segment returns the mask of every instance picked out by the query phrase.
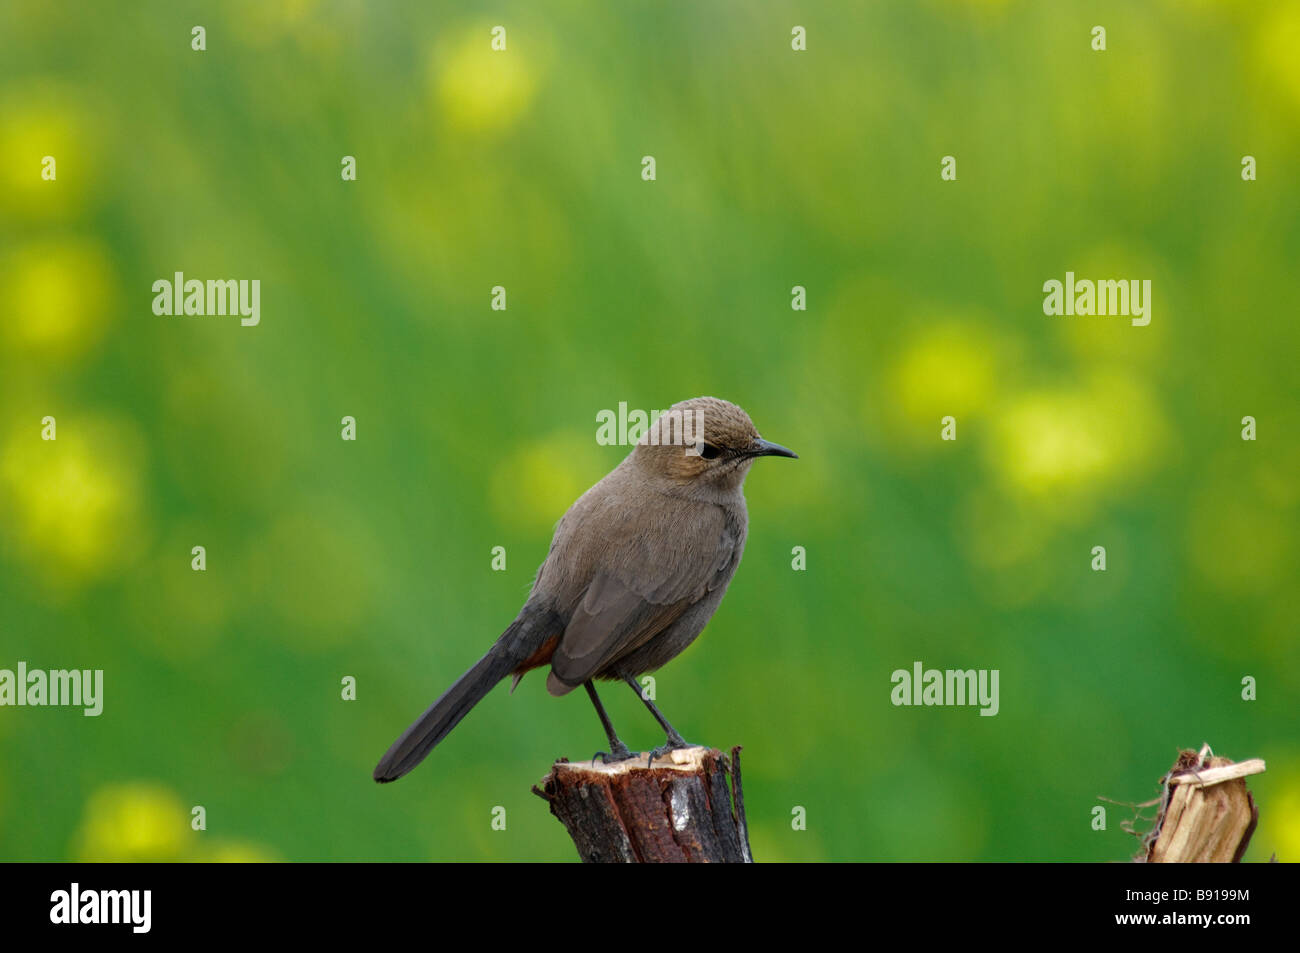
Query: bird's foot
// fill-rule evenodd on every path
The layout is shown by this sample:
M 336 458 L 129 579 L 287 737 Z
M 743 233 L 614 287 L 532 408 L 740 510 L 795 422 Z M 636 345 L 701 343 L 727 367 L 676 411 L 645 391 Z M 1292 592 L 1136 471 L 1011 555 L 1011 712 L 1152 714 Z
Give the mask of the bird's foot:
M 666 743 L 650 751 L 648 755 L 647 768 L 651 767 L 656 758 L 663 758 L 674 750 L 696 747 L 696 745 L 686 741 L 679 735 L 675 733 L 668 737 Z
M 622 742 L 612 745 L 612 752 L 599 751 L 594 754 L 591 760 L 593 761 L 599 760 L 606 764 L 610 764 L 617 763 L 629 760 L 635 757 L 637 753 L 632 751 Z

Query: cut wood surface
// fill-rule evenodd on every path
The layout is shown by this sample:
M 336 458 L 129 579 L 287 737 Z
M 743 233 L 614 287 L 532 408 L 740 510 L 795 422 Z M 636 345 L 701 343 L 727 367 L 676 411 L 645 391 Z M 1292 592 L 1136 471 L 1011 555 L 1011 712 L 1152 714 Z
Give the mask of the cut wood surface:
M 646 753 L 618 763 L 558 761 L 534 792 L 547 801 L 553 814 L 564 824 L 583 862 L 752 862 L 747 833 L 740 774 L 739 747 L 733 748 L 729 756 L 718 750 L 698 746 L 667 753 L 648 767 Z
M 1152 863 L 1239 862 L 1245 852 L 1258 820 L 1258 810 L 1244 778 L 1265 771 L 1265 761 L 1255 758 L 1237 764 L 1226 758 L 1214 756 L 1206 745 L 1199 753 L 1191 750 L 1181 752 L 1173 767 L 1164 779 L 1165 790 L 1160 817 L 1148 838 L 1147 861 Z

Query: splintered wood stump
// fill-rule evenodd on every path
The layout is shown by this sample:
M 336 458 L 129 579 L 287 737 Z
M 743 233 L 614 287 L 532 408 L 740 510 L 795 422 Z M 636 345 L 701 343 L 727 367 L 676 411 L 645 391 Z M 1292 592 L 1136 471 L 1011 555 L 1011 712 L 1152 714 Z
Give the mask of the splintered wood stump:
M 671 752 L 647 768 L 647 754 L 611 765 L 600 762 L 556 762 L 535 793 L 547 801 L 553 814 L 564 824 L 583 862 L 753 862 L 748 842 L 741 784 L 739 746 L 732 749 L 730 757 L 715 749 L 696 747 Z
M 1265 771 L 1265 763 L 1259 758 L 1238 763 L 1212 755 L 1207 745 L 1199 753 L 1191 750 L 1181 752 L 1172 769 L 1164 778 L 1165 789 L 1160 816 L 1147 838 L 1146 861 L 1154 863 L 1218 862 L 1240 862 L 1258 821 L 1258 810 L 1247 787 L 1245 777 Z

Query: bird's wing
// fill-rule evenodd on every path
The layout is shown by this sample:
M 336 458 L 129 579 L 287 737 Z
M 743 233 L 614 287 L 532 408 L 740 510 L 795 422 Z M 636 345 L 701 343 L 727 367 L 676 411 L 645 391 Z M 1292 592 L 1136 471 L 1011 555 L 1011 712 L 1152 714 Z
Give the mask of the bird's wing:
M 718 505 L 699 505 L 684 508 L 655 534 L 634 533 L 635 513 L 611 520 L 605 512 L 605 532 L 600 533 L 600 553 L 591 563 L 595 573 L 576 607 L 551 660 L 553 673 L 564 687 L 574 688 L 669 627 L 691 606 L 731 577 L 743 538 L 743 531 Z

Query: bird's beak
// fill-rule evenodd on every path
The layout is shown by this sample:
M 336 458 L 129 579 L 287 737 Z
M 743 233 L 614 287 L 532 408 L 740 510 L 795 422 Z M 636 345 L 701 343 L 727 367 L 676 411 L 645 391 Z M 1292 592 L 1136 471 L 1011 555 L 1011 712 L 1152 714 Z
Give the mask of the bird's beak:
M 798 459 L 798 454 L 783 446 L 760 438 L 754 441 L 748 454 L 753 457 L 771 455 Z

